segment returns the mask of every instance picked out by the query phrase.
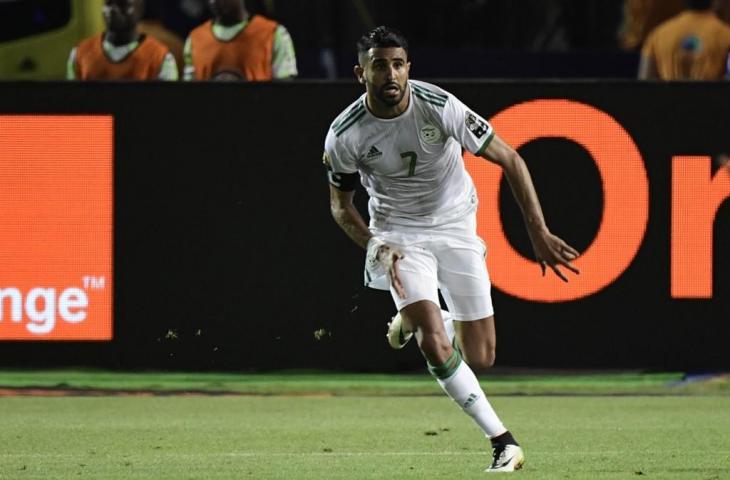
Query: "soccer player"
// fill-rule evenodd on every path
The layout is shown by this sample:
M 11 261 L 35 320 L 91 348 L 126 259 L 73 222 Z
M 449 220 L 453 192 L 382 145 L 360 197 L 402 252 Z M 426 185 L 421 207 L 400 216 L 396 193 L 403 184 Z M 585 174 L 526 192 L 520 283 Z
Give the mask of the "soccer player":
M 298 74 L 293 43 L 290 35 L 285 27 L 260 15 L 249 16 L 243 0 L 208 0 L 213 14 L 213 19 L 195 28 L 187 38 L 184 50 L 185 64 L 183 80 L 203 80 L 220 79 L 220 72 L 225 72 L 224 76 L 229 79 L 236 75 L 248 81 L 262 81 L 293 78 Z
M 105 0 L 102 12 L 106 25 L 106 31 L 83 41 L 71 51 L 67 64 L 67 79 L 72 80 L 167 80 L 174 81 L 178 79 L 177 63 L 167 47 L 151 37 L 140 33 L 138 27 L 144 8 L 144 0 Z
M 391 345 L 405 342 L 413 331 L 429 370 L 446 393 L 471 417 L 491 441 L 494 456 L 488 472 L 514 471 L 522 467 L 525 454 L 511 433 L 503 425 L 484 394 L 472 369 L 486 369 L 494 363 L 496 339 L 489 278 L 485 263 L 486 247 L 476 233 L 476 189 L 463 164 L 462 148 L 501 166 L 521 208 L 536 257 L 544 274 L 548 266 L 565 282 L 567 278 L 559 266 L 578 273 L 572 262 L 579 253 L 548 230 L 526 165 L 517 152 L 497 136 L 489 123 L 448 92 L 428 83 L 409 79 L 408 41 L 398 32 L 381 25 L 358 40 L 358 63 L 354 70 L 358 81 L 365 86 L 365 93 L 338 116 L 327 133 L 323 158 L 329 174 L 331 212 L 336 222 L 354 242 L 366 250 L 365 281 L 371 287 L 389 290 L 399 312 L 390 328 Z M 358 177 L 369 194 L 369 227 L 355 208 L 353 198 Z M 456 325 L 456 333 L 447 333 L 437 297 L 440 289 Z

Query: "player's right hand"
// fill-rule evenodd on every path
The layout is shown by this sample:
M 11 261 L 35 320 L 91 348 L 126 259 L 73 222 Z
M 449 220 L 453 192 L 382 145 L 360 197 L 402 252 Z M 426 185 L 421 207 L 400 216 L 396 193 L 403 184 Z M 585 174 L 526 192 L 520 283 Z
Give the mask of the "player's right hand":
M 398 295 L 402 299 L 406 299 L 406 294 L 402 282 L 398 274 L 398 262 L 404 258 L 404 255 L 401 251 L 386 244 L 382 244 L 379 248 L 377 253 L 377 257 L 383 267 L 388 273 L 392 285 Z

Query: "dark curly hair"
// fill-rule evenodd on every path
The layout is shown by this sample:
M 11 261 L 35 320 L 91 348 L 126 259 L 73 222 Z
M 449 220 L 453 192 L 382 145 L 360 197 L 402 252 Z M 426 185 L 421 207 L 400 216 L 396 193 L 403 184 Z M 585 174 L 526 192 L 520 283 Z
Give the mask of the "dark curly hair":
M 378 26 L 365 34 L 357 41 L 357 48 L 358 54 L 362 54 L 373 48 L 382 48 L 399 47 L 404 49 L 408 54 L 408 43 L 402 33 L 395 29 L 384 26 Z

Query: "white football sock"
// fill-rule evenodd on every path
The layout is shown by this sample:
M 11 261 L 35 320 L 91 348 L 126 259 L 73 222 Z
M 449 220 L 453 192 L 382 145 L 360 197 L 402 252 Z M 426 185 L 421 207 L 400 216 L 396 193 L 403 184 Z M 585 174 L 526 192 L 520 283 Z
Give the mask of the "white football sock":
M 437 382 L 448 395 L 453 400 L 476 422 L 488 438 L 499 436 L 507 431 L 489 402 L 472 370 L 465 362 L 461 361 L 455 372 L 449 377 L 445 379 L 437 378 Z

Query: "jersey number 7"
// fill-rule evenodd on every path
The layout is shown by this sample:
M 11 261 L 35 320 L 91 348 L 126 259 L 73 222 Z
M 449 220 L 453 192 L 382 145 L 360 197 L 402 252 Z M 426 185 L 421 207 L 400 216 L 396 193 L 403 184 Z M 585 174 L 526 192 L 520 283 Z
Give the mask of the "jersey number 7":
M 417 158 L 417 153 L 410 151 L 406 152 L 400 154 L 401 158 L 405 160 L 408 164 L 408 177 L 415 175 L 415 170 Z

